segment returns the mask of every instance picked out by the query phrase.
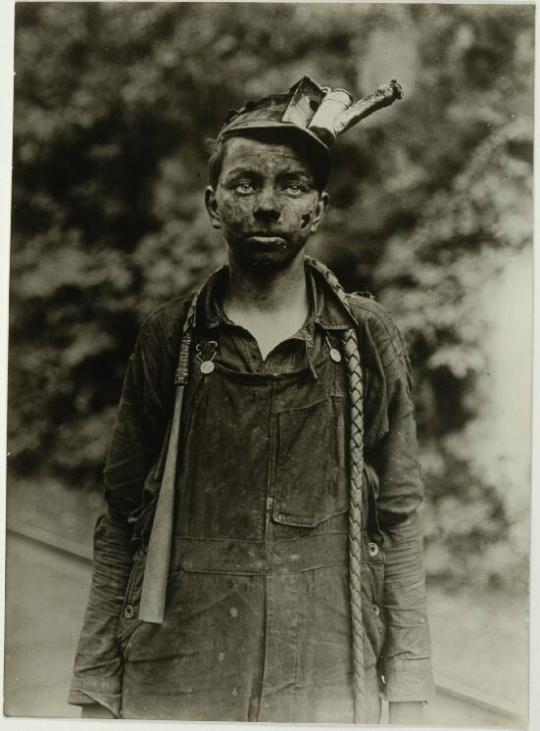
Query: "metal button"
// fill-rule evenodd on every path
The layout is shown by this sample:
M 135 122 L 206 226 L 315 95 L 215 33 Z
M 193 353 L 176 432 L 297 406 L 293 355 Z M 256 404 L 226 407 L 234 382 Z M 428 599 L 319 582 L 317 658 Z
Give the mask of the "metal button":
M 380 614 L 380 609 L 377 605 L 373 605 L 373 611 L 374 615 L 378 617 Z
M 331 348 L 330 351 L 330 357 L 333 361 L 337 363 L 341 362 L 342 359 L 341 354 L 336 348 Z
M 134 608 L 131 604 L 127 604 L 124 610 L 124 614 L 125 618 L 130 619 L 134 617 Z
M 373 542 L 369 542 L 368 545 L 368 552 L 371 557 L 373 557 L 377 556 L 379 552 L 379 548 L 377 544 Z

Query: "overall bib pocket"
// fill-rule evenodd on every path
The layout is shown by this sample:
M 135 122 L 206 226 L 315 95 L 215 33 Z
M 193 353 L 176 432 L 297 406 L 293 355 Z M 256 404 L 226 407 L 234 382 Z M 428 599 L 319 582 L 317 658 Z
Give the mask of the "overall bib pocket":
M 274 496 L 273 519 L 278 523 L 302 527 L 314 527 L 333 516 L 344 513 L 347 509 L 344 410 L 344 397 L 340 394 L 319 391 L 312 399 L 295 408 L 279 411 L 276 416 L 276 458 L 274 478 Z

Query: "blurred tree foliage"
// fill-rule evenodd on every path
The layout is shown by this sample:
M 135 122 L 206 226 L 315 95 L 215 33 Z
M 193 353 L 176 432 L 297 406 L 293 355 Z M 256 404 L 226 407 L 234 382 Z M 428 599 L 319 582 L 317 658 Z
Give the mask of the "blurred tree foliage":
M 512 544 L 511 495 L 476 467 L 463 437 L 483 406 L 482 374 L 487 370 L 482 342 L 485 324 L 475 309 L 474 293 L 516 253 L 531 245 L 533 8 L 528 6 L 306 4 L 24 3 L 17 5 L 11 300 L 9 444 L 12 476 L 52 476 L 74 486 L 97 486 L 125 365 L 142 318 L 158 304 L 191 288 L 223 259 L 223 246 L 208 226 L 201 196 L 206 180 L 206 139 L 215 135 L 230 108 L 237 108 L 245 99 L 288 87 L 306 72 L 323 84 L 348 88 L 358 97 L 395 76 L 406 85 L 406 100 L 366 121 L 339 142 L 330 190 L 333 207 L 312 251 L 335 269 L 348 289 L 371 289 L 390 308 L 409 340 L 417 378 L 420 436 L 427 483 L 428 567 L 432 576 L 449 581 L 508 582 L 525 571 L 524 550 Z

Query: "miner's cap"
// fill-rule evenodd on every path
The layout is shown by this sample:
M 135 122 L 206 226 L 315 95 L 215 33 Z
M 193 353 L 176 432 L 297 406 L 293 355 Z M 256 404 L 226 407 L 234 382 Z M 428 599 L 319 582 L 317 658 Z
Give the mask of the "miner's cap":
M 218 142 L 234 135 L 265 130 L 279 130 L 308 141 L 316 152 L 329 160 L 330 150 L 338 136 L 374 112 L 387 106 L 403 96 L 402 88 L 395 79 L 354 103 L 351 93 L 343 89 L 333 89 L 321 86 L 308 76 L 304 76 L 285 93 L 272 94 L 258 99 L 248 101 L 240 110 L 231 112 L 218 136 Z

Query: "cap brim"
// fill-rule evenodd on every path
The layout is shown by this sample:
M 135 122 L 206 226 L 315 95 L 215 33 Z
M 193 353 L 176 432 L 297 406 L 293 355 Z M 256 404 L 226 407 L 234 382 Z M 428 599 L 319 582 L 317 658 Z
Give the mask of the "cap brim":
M 308 129 L 289 122 L 256 120 L 250 121 L 247 120 L 235 127 L 234 122 L 223 130 L 218 137 L 218 141 L 225 138 L 236 135 L 241 136 L 244 131 L 246 132 L 260 130 L 279 130 L 283 133 L 309 141 L 314 144 L 316 149 L 326 157 L 330 157 L 330 151 L 328 146 L 316 135 Z

